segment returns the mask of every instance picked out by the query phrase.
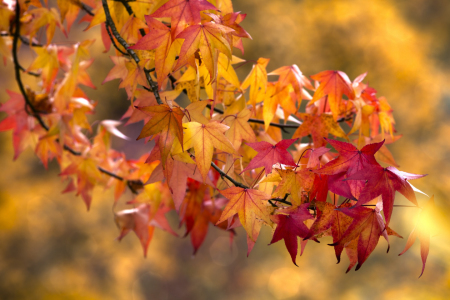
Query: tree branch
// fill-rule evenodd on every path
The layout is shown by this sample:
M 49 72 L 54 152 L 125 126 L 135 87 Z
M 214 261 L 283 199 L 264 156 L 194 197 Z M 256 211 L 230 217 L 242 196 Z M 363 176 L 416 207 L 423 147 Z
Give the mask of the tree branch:
M 268 125 L 275 127 L 281 128 L 282 130 L 286 128 L 297 128 L 301 125 L 291 124 L 286 124 L 272 123 L 272 122 Z M 253 123 L 264 124 L 264 121 L 262 120 L 250 118 L 248 121 L 249 122 Z M 215 107 L 214 106 L 214 111 L 221 114 L 224 114 L 224 111 Z M 211 105 L 209 104 L 206 106 L 210 109 L 211 109 Z
M 37 110 L 33 105 L 29 99 L 24 87 L 23 83 L 21 79 L 21 75 L 20 71 L 25 69 L 19 64 L 18 55 L 18 42 L 21 37 L 19 33 L 20 31 L 20 4 L 18 0 L 16 2 L 15 14 L 16 12 L 15 21 L 15 31 L 13 37 L 13 45 L 12 50 L 15 73 L 16 80 L 19 86 L 21 93 L 25 100 L 27 106 L 32 110 L 33 116 L 46 131 L 49 131 L 49 127 L 45 123 L 39 114 Z M 140 180 L 135 180 L 131 181 L 127 181 L 127 185 L 134 194 L 138 194 L 134 187 L 135 185 L 143 185 Z M 122 181 L 124 180 L 123 178 L 102 168 L 97 166 L 98 170 L 110 176 Z M 67 151 L 76 156 L 81 156 L 81 153 L 64 144 L 63 149 Z M 39 77 L 39 74 L 34 75 Z
M 134 60 L 139 67 L 140 59 L 134 51 L 130 49 L 128 44 L 120 35 L 112 19 L 108 5 L 106 0 L 102 0 L 102 4 L 105 12 L 106 20 L 107 25 L 109 26 L 114 36 L 117 40 L 127 51 Z M 144 68 L 144 72 L 147 80 L 154 95 L 158 104 L 164 104 L 160 97 L 157 84 L 153 81 L 150 75 L 150 72 Z
M 32 111 L 33 115 L 42 127 L 48 132 L 49 128 L 45 123 L 34 106 L 32 104 L 26 93 L 23 83 L 21 79 L 21 69 L 20 64 L 18 58 L 18 43 L 20 36 L 20 5 L 19 0 L 17 0 L 15 10 L 16 15 L 15 18 L 15 30 L 13 40 L 13 45 L 12 50 L 13 58 L 15 73 L 16 80 L 19 86 L 19 88 L 25 100 L 26 104 Z
M 126 56 L 129 55 L 128 53 L 121 50 L 117 45 L 112 35 L 111 36 L 110 28 L 108 24 L 109 23 L 104 24 L 106 25 L 105 27 L 108 34 L 112 43 L 116 50 L 120 52 L 122 54 Z
M 220 175 L 228 180 L 236 186 L 239 187 L 246 189 L 250 188 L 249 187 L 241 183 L 236 181 L 224 172 L 213 162 L 211 162 L 211 166 L 218 172 L 219 172 Z
M 80 3 L 80 5 L 81 9 L 87 13 L 88 15 L 93 16 L 94 16 L 94 14 L 84 3 Z
M 134 15 L 134 13 L 131 7 L 128 2 L 129 1 L 123 0 L 117 0 L 120 1 L 122 3 L 130 16 L 133 15 Z M 144 29 L 140 28 L 139 31 L 142 37 L 146 36 L 145 35 L 145 33 Z

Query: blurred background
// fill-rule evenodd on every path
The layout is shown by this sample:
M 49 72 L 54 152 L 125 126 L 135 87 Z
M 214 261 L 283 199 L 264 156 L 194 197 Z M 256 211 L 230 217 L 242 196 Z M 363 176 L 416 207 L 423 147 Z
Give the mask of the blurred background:
M 270 58 L 268 72 L 285 65 L 297 64 L 306 76 L 325 70 L 343 70 L 352 79 L 367 71 L 366 81 L 388 100 L 394 110 L 397 131 L 404 136 L 390 147 L 402 171 L 430 175 L 412 183 L 429 195 L 434 194 L 440 213 L 435 216 L 440 229 L 431 240 L 430 253 L 424 275 L 419 279 L 421 263 L 418 241 L 404 256 L 398 257 L 414 224 L 416 211 L 412 212 L 405 208 L 395 208 L 391 227 L 403 236 L 403 240 L 391 236 L 391 251 L 386 255 L 387 243 L 382 241 L 360 270 L 345 274 L 348 264 L 346 255 L 337 266 L 333 249 L 325 238 L 321 244 L 309 243 L 302 257 L 297 259 L 298 267 L 294 267 L 282 241 L 268 247 L 272 233 L 265 227 L 252 253 L 247 259 L 245 232 L 240 229 L 230 251 L 228 234 L 211 226 L 206 241 L 194 258 L 189 239 L 177 238 L 157 230 L 149 248 L 148 258 L 143 258 L 139 240 L 132 233 L 119 243 L 114 239 L 119 233 L 114 223 L 111 208 L 114 199 L 111 191 L 95 190 L 91 210 L 87 213 L 82 199 L 70 194 L 60 194 L 66 186 L 59 180 L 57 164 L 52 163 L 47 172 L 31 150 L 25 151 L 17 161 L 13 162 L 11 133 L 0 133 L 0 233 L 0 299 L 325 299 L 450 299 L 450 258 L 449 218 L 450 166 L 447 157 L 450 146 L 450 4 L 448 0 L 381 0 L 377 1 L 287 0 L 235 0 L 234 10 L 249 14 L 242 25 L 252 36 L 253 40 L 244 41 L 245 52 L 244 59 Z M 97 90 L 85 89 L 92 99 L 98 101 L 96 118 L 119 119 L 128 106 L 124 91 L 117 92 L 118 81 L 100 84 L 113 65 L 108 56 L 114 52 L 104 54 L 98 27 L 86 32 L 84 23 L 73 27 L 68 40 L 60 36 L 59 43 L 73 43 L 79 38 L 97 38 L 91 53 L 96 59 L 89 71 Z M 0 103 L 8 100 L 5 89 L 19 90 L 13 79 L 12 63 L 0 66 Z M 115 147 L 127 153 L 130 158 L 137 158 L 151 148 L 136 141 L 130 144 L 115 139 Z M 133 140 L 138 134 L 142 125 L 119 128 Z M 28 66 L 33 58 L 28 49 L 21 49 L 21 65 Z M 249 64 L 239 69 L 241 81 L 251 68 Z M 407 204 L 407 200 L 397 193 L 398 204 Z M 428 197 L 418 194 L 419 203 L 424 203 Z M 35 78 L 26 78 L 27 85 L 33 86 Z M 131 200 L 132 195 L 126 194 L 121 201 Z M 178 228 L 177 220 L 171 217 L 173 227 Z

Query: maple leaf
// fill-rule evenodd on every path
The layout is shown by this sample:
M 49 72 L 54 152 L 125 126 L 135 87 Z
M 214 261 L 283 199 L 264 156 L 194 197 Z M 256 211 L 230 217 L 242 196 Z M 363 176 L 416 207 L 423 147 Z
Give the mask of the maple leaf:
M 357 252 L 358 258 L 358 264 L 355 270 L 358 270 L 375 248 L 378 243 L 379 237 L 383 234 L 387 240 L 387 233 L 385 229 L 385 225 L 382 217 L 380 213 L 380 208 L 378 206 L 374 209 L 370 209 L 362 206 L 357 207 L 347 208 L 348 207 L 339 208 L 339 210 L 353 219 L 352 222 L 339 240 L 329 245 L 334 246 L 344 246 L 353 240 L 358 238 Z
M 270 220 L 268 211 L 264 201 L 271 198 L 265 193 L 258 190 L 250 189 L 246 189 L 238 187 L 232 187 L 225 190 L 221 190 L 220 193 L 230 200 L 224 209 L 219 220 L 217 221 L 216 226 L 236 214 L 238 214 L 241 223 L 251 240 L 255 240 L 255 237 L 253 236 L 255 224 L 257 218 L 261 219 L 270 224 Z
M 175 61 L 175 51 L 171 50 L 172 42 L 171 30 L 167 26 L 155 19 L 147 15 L 145 18 L 150 31 L 133 46 L 128 49 L 148 50 L 151 49 L 156 49 L 155 56 L 155 66 L 159 88 L 161 87 L 163 82 L 171 70 Z
M 328 96 L 329 105 L 333 115 L 335 122 L 341 113 L 340 108 L 341 101 L 344 94 L 350 99 L 355 99 L 355 94 L 352 85 L 349 78 L 344 72 L 338 71 L 324 71 L 317 74 L 311 76 L 311 78 L 320 82 L 320 85 L 315 92 L 311 101 L 308 105 L 310 105 L 324 97 Z
M 380 149 L 384 142 L 384 141 L 377 143 L 369 144 L 365 146 L 359 151 L 356 147 L 349 143 L 328 139 L 325 140 L 332 145 L 340 154 L 337 158 L 329 162 L 322 167 L 314 171 L 314 172 L 319 174 L 334 175 L 345 173 L 348 177 L 365 168 L 370 169 L 379 166 L 374 157 L 375 153 Z M 347 182 L 350 187 L 351 193 L 354 197 L 359 198 L 361 191 L 364 187 L 364 182 L 349 181 Z M 341 184 L 346 184 L 341 182 Z
M 51 87 L 60 67 L 58 59 L 58 51 L 57 47 L 53 45 L 51 45 L 44 47 L 33 47 L 33 50 L 36 52 L 37 56 L 33 62 L 27 70 L 28 71 L 32 71 L 36 70 L 41 69 L 41 74 L 43 78 L 43 85 L 47 92 L 51 89 Z
M 289 66 L 285 66 L 277 69 L 269 73 L 268 75 L 279 75 L 279 78 L 277 82 L 277 86 L 280 90 L 291 84 L 294 90 L 298 100 L 302 99 L 311 100 L 312 98 L 304 88 L 305 87 L 311 90 L 314 90 L 308 78 L 303 75 L 298 66 L 294 64 L 295 65 Z
M 289 170 L 279 170 L 280 175 L 283 181 L 281 181 L 272 195 L 274 197 L 279 197 L 283 198 L 286 194 L 290 194 L 293 199 L 292 204 L 296 206 L 300 205 L 302 201 L 302 191 L 310 191 L 312 187 L 314 179 L 314 174 L 308 169 L 302 169 L 297 171 L 287 169 Z
M 211 197 L 206 186 L 197 181 L 192 180 L 188 180 L 188 189 L 189 191 L 180 208 L 180 227 L 184 222 L 186 225 L 186 231 L 185 236 L 190 235 L 191 242 L 194 248 L 194 256 L 205 239 L 208 230 L 209 223 L 215 224 L 219 219 L 222 212 L 220 208 L 228 201 L 222 197 L 213 201 L 209 200 Z M 222 224 L 219 228 L 226 230 L 227 228 Z M 234 230 L 230 232 L 234 235 Z
M 299 138 L 310 135 L 312 136 L 314 147 L 318 148 L 326 145 L 326 140 L 323 138 L 327 138 L 329 134 L 331 134 L 337 137 L 348 139 L 345 133 L 339 125 L 334 121 L 332 116 L 327 114 L 322 114 L 318 115 L 305 113 L 297 113 L 296 115 L 302 119 L 303 123 L 296 130 L 293 135 L 293 138 Z
M 240 173 L 253 169 L 260 167 L 264 167 L 266 175 L 271 173 L 273 165 L 278 163 L 287 165 L 296 166 L 291 154 L 287 150 L 288 147 L 298 139 L 286 139 L 279 142 L 275 146 L 269 143 L 264 141 L 255 143 L 248 143 L 246 144 L 258 152 L 258 153 L 250 162 L 246 168 Z
M 25 101 L 22 95 L 18 93 L 7 90 L 6 91 L 11 98 L 6 102 L 0 104 L 0 111 L 9 114 L 6 118 L 0 121 L 0 131 L 13 130 L 14 161 L 28 146 L 34 149 L 38 141 L 39 137 L 38 132 L 31 127 L 32 123 L 34 126 L 34 118 L 28 115 L 25 109 Z
M 309 158 L 307 165 L 307 168 L 314 169 L 320 166 L 320 157 L 324 154 L 331 150 L 325 147 L 320 147 L 318 148 L 310 149 L 305 155 L 306 158 Z
M 170 155 L 167 159 L 167 163 L 163 171 L 162 165 L 158 165 L 152 173 L 149 179 L 148 178 L 148 183 L 152 183 L 164 180 L 164 173 L 168 175 L 166 175 L 167 182 L 169 186 L 176 209 L 179 210 L 182 202 L 186 195 L 187 179 L 190 178 L 202 182 L 203 180 L 202 176 L 197 170 L 195 163 L 188 163 L 174 159 Z M 155 147 L 147 162 L 151 159 L 152 154 L 155 156 L 154 159 L 159 160 L 159 148 Z M 213 182 L 207 177 L 205 183 L 211 186 L 214 186 Z M 154 150 L 157 150 L 158 154 L 153 153 Z
M 216 122 L 211 122 L 207 124 L 202 124 L 195 122 L 184 123 L 183 126 L 186 130 L 184 141 L 184 145 L 185 149 L 194 148 L 195 152 L 195 160 L 204 180 L 206 180 L 206 177 L 211 165 L 214 148 L 230 153 L 235 153 L 234 147 L 224 135 L 224 133 L 229 127 L 223 124 Z
M 314 202 L 317 210 L 317 218 L 311 226 L 308 233 L 304 238 L 306 240 L 318 235 L 322 233 L 331 228 L 331 234 L 333 238 L 333 243 L 336 243 L 342 239 L 344 233 L 352 222 L 352 218 L 346 215 L 338 209 L 335 205 L 325 202 Z M 344 244 L 334 244 L 335 254 L 339 264 L 341 255 L 344 248 Z M 338 207 L 341 208 L 347 208 L 351 207 L 351 204 L 347 203 Z
M 151 209 L 149 204 L 142 204 L 135 208 L 123 210 L 115 213 L 115 222 L 121 231 L 119 237 L 117 238 L 119 241 L 128 234 L 129 231 L 134 231 L 136 235 L 139 239 L 143 248 L 144 256 L 146 258 L 148 247 L 152 239 L 155 227 L 160 228 L 169 232 L 176 236 L 178 235 L 172 230 L 165 217 L 164 214 L 168 212 L 170 209 L 166 207 L 158 209 L 157 213 L 153 217 L 151 213 Z
M 296 262 L 296 258 L 298 250 L 298 242 L 297 237 L 303 238 L 306 237 L 309 231 L 308 227 L 304 223 L 304 221 L 310 219 L 315 219 L 309 212 L 308 208 L 310 204 L 309 203 L 305 203 L 297 207 L 292 207 L 284 209 L 278 210 L 278 214 L 272 216 L 271 218 L 277 225 L 276 229 L 273 235 L 273 237 L 269 245 L 279 241 L 279 240 L 284 239 L 285 244 L 294 264 L 297 266 Z
M 208 100 L 204 101 L 197 101 L 192 103 L 187 106 L 184 110 L 186 116 L 189 121 L 194 121 L 202 124 L 206 124 L 210 121 L 204 116 L 203 112 L 208 104 L 210 104 Z
M 422 270 L 419 279 L 423 274 L 429 252 L 431 230 L 434 218 L 434 205 L 435 207 L 434 198 L 434 194 L 422 208 L 422 210 L 417 220 L 414 228 L 410 234 L 407 241 L 404 249 L 399 255 L 399 256 L 405 253 L 414 243 L 417 237 L 419 238 L 420 244 L 422 264 Z
M 178 61 L 173 70 L 177 70 L 187 64 L 196 69 L 195 54 L 198 50 L 201 55 L 202 61 L 205 65 L 212 79 L 215 78 L 215 74 L 214 70 L 217 63 L 217 56 L 216 49 L 225 54 L 231 61 L 231 51 L 230 46 L 226 40 L 222 35 L 229 32 L 234 31 L 231 28 L 210 22 L 203 22 L 199 25 L 192 25 L 187 28 L 176 37 L 178 39 L 184 39 L 180 52 Z
M 67 34 L 61 22 L 60 15 L 56 8 L 49 8 L 40 7 L 28 11 L 29 15 L 33 16 L 32 21 L 26 24 L 26 28 L 29 33 L 31 39 L 37 33 L 39 29 L 45 26 L 46 28 L 46 36 L 47 46 L 52 41 L 55 31 L 56 26 L 58 26 L 67 38 Z
M 244 51 L 241 38 L 251 38 L 250 34 L 243 29 L 239 24 L 246 18 L 246 14 L 241 14 L 238 12 L 232 12 L 221 16 L 223 15 L 218 15 L 211 13 L 204 13 L 217 23 L 231 28 L 235 31 L 225 34 L 224 36 L 227 40 L 229 44 L 241 50 L 242 54 Z
M 156 18 L 169 17 L 171 18 L 171 28 L 173 28 L 172 37 L 174 38 L 188 26 L 196 25 L 201 22 L 200 11 L 207 10 L 216 10 L 215 6 L 205 0 L 171 0 L 166 3 L 160 7 L 153 13 L 149 16 Z
M 67 32 L 70 32 L 70 29 L 73 23 L 76 19 L 78 15 L 81 8 L 81 0 L 57 0 L 57 4 L 60 9 L 62 23 L 65 19 L 67 23 Z
M 92 198 L 92 191 L 96 183 L 102 180 L 102 175 L 98 169 L 96 161 L 91 158 L 72 156 L 70 164 L 65 168 L 64 168 L 60 174 L 62 176 L 72 175 L 76 175 L 77 179 L 77 195 L 81 195 L 85 203 L 88 210 L 89 210 Z
M 386 220 L 386 224 L 389 224 L 393 208 L 395 195 L 395 191 L 399 192 L 415 205 L 418 205 L 414 191 L 414 190 L 407 180 L 418 179 L 427 175 L 423 175 L 413 174 L 400 171 L 393 167 L 384 168 L 380 166 L 376 166 L 372 168 L 365 168 L 346 178 L 345 181 L 360 180 L 368 181 L 360 194 L 356 206 L 360 206 L 370 201 L 380 195 L 382 196 L 384 215 Z
M 223 122 L 227 125 L 231 127 L 226 131 L 225 135 L 232 143 L 235 149 L 238 150 L 241 145 L 243 139 L 249 142 L 257 141 L 253 130 L 248 123 L 248 119 L 250 118 L 251 114 L 250 110 L 245 109 L 234 115 L 230 115 L 226 113 Z
M 250 73 L 242 83 L 240 88 L 245 89 L 250 86 L 250 92 L 249 99 L 248 103 L 252 104 L 254 108 L 257 102 L 261 102 L 266 92 L 267 84 L 267 73 L 266 68 L 268 64 L 270 59 L 263 58 L 259 58 L 256 64 L 254 64 L 252 69 Z
M 290 114 L 296 113 L 297 109 L 295 106 L 295 100 L 292 99 L 293 89 L 291 85 L 289 85 L 280 90 L 277 91 L 274 85 L 270 83 L 267 90 L 266 95 L 264 99 L 263 112 L 263 117 L 266 131 L 269 127 L 270 123 L 273 119 L 280 104 L 283 109 L 284 113 L 284 119 L 287 120 Z
M 139 139 L 160 133 L 159 143 L 158 144 L 161 151 L 162 164 L 165 166 L 167 157 L 171 150 L 175 136 L 183 145 L 183 136 L 182 119 L 184 114 L 179 107 L 171 107 L 165 104 L 160 105 L 143 107 L 136 107 L 138 109 L 151 117 L 149 121 L 144 126 L 140 134 L 137 139 Z

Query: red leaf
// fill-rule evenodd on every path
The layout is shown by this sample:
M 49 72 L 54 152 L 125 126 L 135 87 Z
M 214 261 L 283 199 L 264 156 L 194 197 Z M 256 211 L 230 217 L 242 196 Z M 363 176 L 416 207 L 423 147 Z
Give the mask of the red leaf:
M 379 143 L 369 144 L 365 146 L 359 151 L 356 147 L 349 143 L 329 139 L 325 139 L 341 154 L 337 158 L 329 162 L 321 168 L 314 171 L 315 173 L 322 174 L 333 175 L 345 172 L 348 177 L 364 168 L 370 168 L 379 165 L 375 159 L 374 156 L 378 149 L 383 145 L 384 141 Z M 361 191 L 364 187 L 364 182 L 351 181 L 352 182 L 348 182 L 352 195 L 358 198 Z
M 368 202 L 380 195 L 382 195 L 384 213 L 386 220 L 386 224 L 389 224 L 393 208 L 395 195 L 395 191 L 398 191 L 414 204 L 417 205 L 416 197 L 413 189 L 407 180 L 412 179 L 418 179 L 427 175 L 412 174 L 400 171 L 393 167 L 382 168 L 381 166 L 368 169 L 364 169 L 344 179 L 349 181 L 354 180 L 368 180 L 358 199 L 358 203 L 355 205 L 359 206 Z
M 216 10 L 215 6 L 205 0 L 171 0 L 166 3 L 160 7 L 152 14 L 150 16 L 155 18 L 170 17 L 171 19 L 171 28 L 173 28 L 172 37 L 174 38 L 189 25 L 193 25 L 198 24 L 201 20 L 200 11 L 207 10 Z
M 275 145 L 269 143 L 264 141 L 255 143 L 247 143 L 248 146 L 259 152 L 242 172 L 260 167 L 264 167 L 266 175 L 271 173 L 273 165 L 277 163 L 294 166 L 295 164 L 291 154 L 286 150 L 289 146 L 298 139 L 287 139 L 279 142 Z
M 306 237 L 309 231 L 308 227 L 303 223 L 305 220 L 314 218 L 309 212 L 308 208 L 310 203 L 305 203 L 300 206 L 296 207 L 292 207 L 277 211 L 284 214 L 280 214 L 274 215 L 270 218 L 277 224 L 277 226 L 270 244 L 277 242 L 283 238 L 287 249 L 291 256 L 293 263 L 297 266 L 296 262 L 296 258 L 298 251 L 298 243 L 297 236 L 302 238 Z

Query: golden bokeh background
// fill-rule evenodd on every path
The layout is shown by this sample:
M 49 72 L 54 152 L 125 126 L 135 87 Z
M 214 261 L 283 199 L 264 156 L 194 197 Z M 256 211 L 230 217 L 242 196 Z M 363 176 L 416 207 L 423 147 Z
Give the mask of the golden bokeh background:
M 431 240 L 430 253 L 424 275 L 419 279 L 421 264 L 418 241 L 404 256 L 398 257 L 414 224 L 417 212 L 404 208 L 395 208 L 392 226 L 405 239 L 391 238 L 391 251 L 386 255 L 387 244 L 383 240 L 358 272 L 345 273 L 349 261 L 345 257 L 337 266 L 332 247 L 326 246 L 326 239 L 320 244 L 309 243 L 303 256 L 297 259 L 298 267 L 294 267 L 282 241 L 268 247 L 272 233 L 265 227 L 250 257 L 246 257 L 245 232 L 240 230 L 230 249 L 228 234 L 212 227 L 204 244 L 194 258 L 188 237 L 181 240 L 158 230 L 149 248 L 149 257 L 144 258 L 137 238 L 131 234 L 120 243 L 114 240 L 118 233 L 111 210 L 113 194 L 100 188 L 95 190 L 91 211 L 87 212 L 81 199 L 71 194 L 60 194 L 65 187 L 58 177 L 58 166 L 53 162 L 47 171 L 30 150 L 25 151 L 17 161 L 13 162 L 11 133 L 0 133 L 0 299 L 296 299 L 450 299 L 450 250 L 449 223 L 450 164 L 447 157 L 450 146 L 450 3 L 446 0 L 381 0 L 373 1 L 353 0 L 343 1 L 321 0 L 235 0 L 234 9 L 249 14 L 242 25 L 254 38 L 246 42 L 244 59 L 271 58 L 267 71 L 295 63 L 307 76 L 329 69 L 343 70 L 351 79 L 367 71 L 367 82 L 387 98 L 394 110 L 397 131 L 404 136 L 390 147 L 402 171 L 431 175 L 412 183 L 429 195 L 434 194 L 439 213 L 435 216 L 439 230 Z M 59 36 L 59 43 L 74 43 L 79 37 L 98 39 L 91 50 L 96 60 L 89 70 L 97 91 L 85 89 L 91 98 L 99 102 L 96 110 L 98 118 L 119 119 L 128 105 L 124 91 L 117 92 L 118 81 L 101 84 L 111 67 L 111 61 L 103 51 L 98 27 L 83 33 L 86 23 L 73 28 L 68 40 Z M 18 90 L 13 75 L 12 64 L 0 67 L 0 102 L 8 101 L 5 89 Z M 115 147 L 134 159 L 150 149 L 141 143 L 116 140 Z M 22 48 L 20 55 L 22 65 L 27 66 L 32 60 L 32 52 Z M 140 125 L 119 128 L 133 139 L 141 129 Z M 250 68 L 249 64 L 239 69 L 241 79 Z M 418 194 L 418 203 L 424 203 L 428 197 Z M 397 193 L 398 202 L 407 204 L 407 200 Z M 35 79 L 26 77 L 27 84 L 33 87 Z M 179 227 L 173 215 L 171 221 L 174 227 Z M 121 201 L 129 200 L 133 196 L 126 194 Z

